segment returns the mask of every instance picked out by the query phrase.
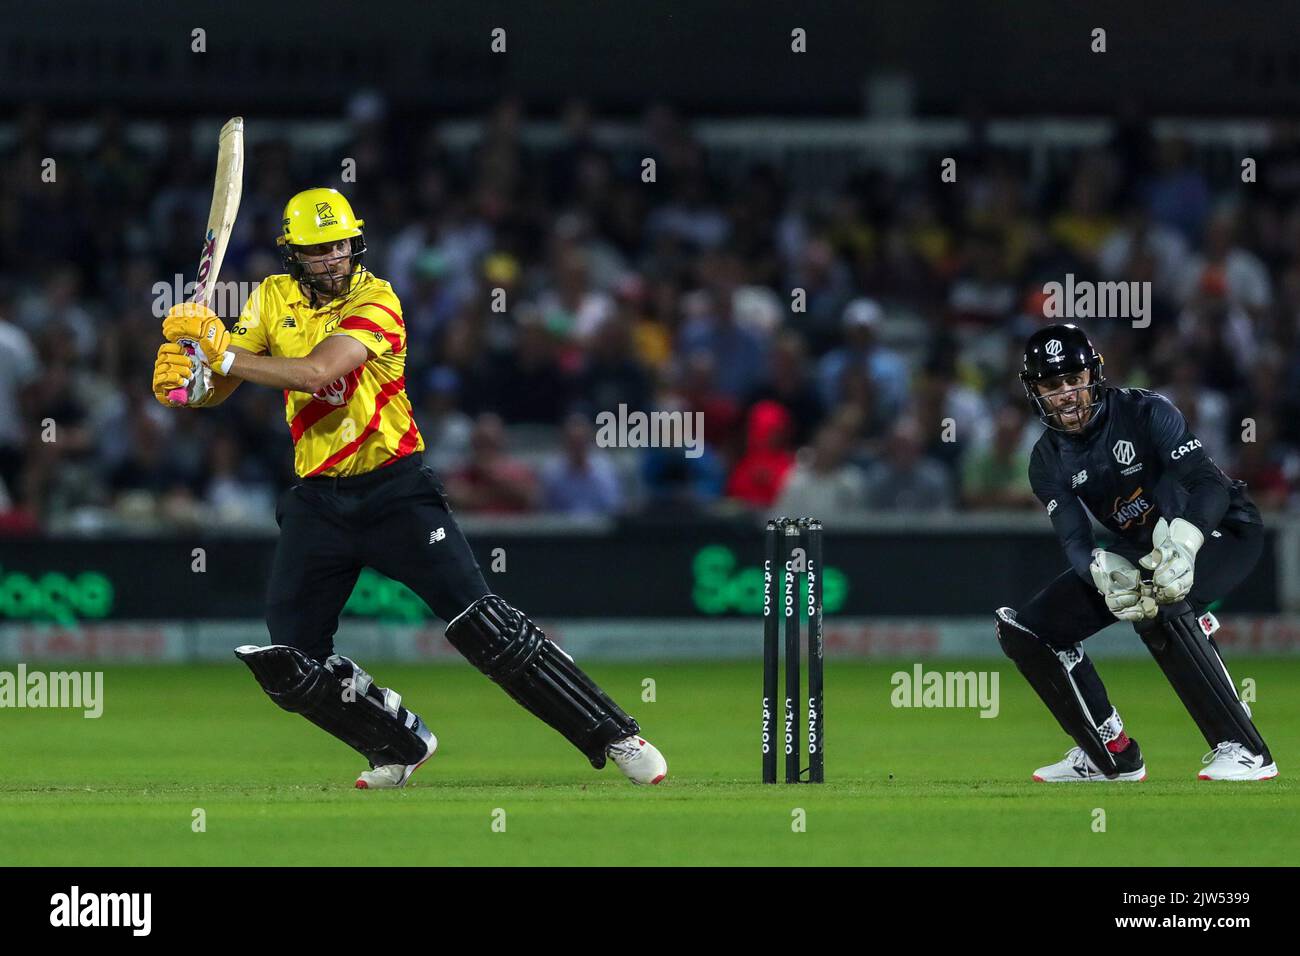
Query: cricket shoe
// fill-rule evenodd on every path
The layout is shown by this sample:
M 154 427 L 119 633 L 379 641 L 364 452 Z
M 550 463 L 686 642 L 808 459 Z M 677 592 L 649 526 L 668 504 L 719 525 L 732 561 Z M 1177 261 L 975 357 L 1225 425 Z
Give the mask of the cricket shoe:
M 1129 745 L 1121 752 L 1114 756 L 1119 773 L 1111 778 L 1102 773 L 1080 747 L 1076 746 L 1067 751 L 1064 759 L 1054 764 L 1039 768 L 1032 776 L 1036 782 L 1140 782 L 1146 779 L 1146 768 L 1139 748 L 1135 740 L 1130 739 Z
M 1215 780 L 1252 781 L 1273 779 L 1278 776 L 1278 769 L 1275 762 L 1265 763 L 1265 757 L 1254 753 L 1242 744 L 1232 741 L 1226 741 L 1218 743 L 1214 750 L 1206 754 L 1202 761 L 1206 766 L 1198 773 L 1198 780 Z
M 361 773 L 354 784 L 356 789 L 376 789 L 399 788 L 404 787 L 412 774 L 436 752 L 438 742 L 436 736 L 421 723 L 416 732 L 426 741 L 427 751 L 423 758 L 416 763 L 411 765 L 395 764 L 378 766 Z
M 667 764 L 661 752 L 642 737 L 633 735 L 614 742 L 607 747 L 606 752 L 624 774 L 635 784 L 658 784 L 665 778 L 667 771 Z

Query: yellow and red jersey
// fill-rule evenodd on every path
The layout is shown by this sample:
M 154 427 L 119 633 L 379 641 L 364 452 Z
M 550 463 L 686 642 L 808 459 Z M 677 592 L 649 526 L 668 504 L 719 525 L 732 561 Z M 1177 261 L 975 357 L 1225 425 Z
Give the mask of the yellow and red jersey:
M 295 470 L 300 477 L 360 475 L 425 448 L 405 392 L 406 332 L 400 304 L 389 283 L 363 271 L 347 295 L 314 309 L 296 281 L 287 275 L 273 275 L 264 280 L 250 298 L 231 332 L 231 345 L 254 353 L 285 357 L 306 357 L 326 336 L 347 335 L 364 344 L 370 353 L 363 365 L 313 394 L 288 390 L 284 391 L 285 415 L 295 447 Z

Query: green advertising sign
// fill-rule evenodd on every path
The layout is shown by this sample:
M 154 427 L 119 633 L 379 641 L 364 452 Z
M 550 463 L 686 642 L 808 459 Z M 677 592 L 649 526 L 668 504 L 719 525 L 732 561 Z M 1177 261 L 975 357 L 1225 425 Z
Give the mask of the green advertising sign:
M 699 612 L 711 615 L 734 613 L 761 615 L 763 602 L 763 570 L 761 566 L 739 567 L 734 549 L 721 545 L 711 545 L 700 549 L 693 559 L 694 586 L 692 596 L 694 605 Z M 823 608 L 826 613 L 834 613 L 842 609 L 848 590 L 847 577 L 838 568 L 823 566 Z M 806 574 L 796 578 L 800 589 L 798 607 L 806 610 L 807 592 Z
M 351 595 L 342 610 L 345 615 L 400 622 L 415 623 L 433 617 L 432 612 L 420 597 L 407 586 L 391 579 L 369 568 L 363 568 Z
M 51 621 L 62 624 L 71 624 L 83 619 L 103 619 L 111 615 L 114 599 L 114 588 L 108 577 L 98 572 L 86 571 L 71 577 L 59 572 L 47 572 L 36 577 L 20 572 L 0 570 L 0 619 L 24 621 Z

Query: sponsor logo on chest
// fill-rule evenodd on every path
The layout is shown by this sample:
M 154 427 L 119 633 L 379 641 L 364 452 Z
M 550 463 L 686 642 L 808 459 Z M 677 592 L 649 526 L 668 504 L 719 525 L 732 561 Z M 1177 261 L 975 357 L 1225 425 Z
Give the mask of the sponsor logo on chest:
M 1112 453 L 1117 463 L 1123 466 L 1119 474 L 1126 476 L 1139 472 L 1143 467 L 1143 463 L 1139 461 L 1135 462 L 1136 453 L 1132 442 L 1125 439 L 1119 439 L 1113 446 Z
M 1145 525 L 1147 520 L 1154 511 L 1154 505 L 1143 495 L 1143 488 L 1140 487 L 1127 497 L 1116 497 L 1113 506 L 1113 511 L 1109 520 L 1123 531 L 1135 525 Z

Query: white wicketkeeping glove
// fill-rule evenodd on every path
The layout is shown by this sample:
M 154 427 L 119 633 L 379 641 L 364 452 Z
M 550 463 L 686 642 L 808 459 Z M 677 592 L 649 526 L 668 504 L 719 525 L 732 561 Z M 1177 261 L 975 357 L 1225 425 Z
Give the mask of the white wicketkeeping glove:
M 1093 552 L 1090 570 L 1095 585 L 1104 598 L 1108 609 L 1120 620 L 1136 622 L 1152 618 L 1157 614 L 1158 608 L 1149 586 L 1142 582 L 1139 569 L 1122 556 L 1097 547 Z
M 1145 568 L 1153 572 L 1152 581 L 1155 599 L 1160 604 L 1174 603 L 1185 598 L 1192 588 L 1195 557 L 1204 541 L 1204 536 L 1196 526 L 1180 517 L 1168 522 L 1162 517 L 1157 522 L 1153 531 L 1153 551 L 1138 562 Z

